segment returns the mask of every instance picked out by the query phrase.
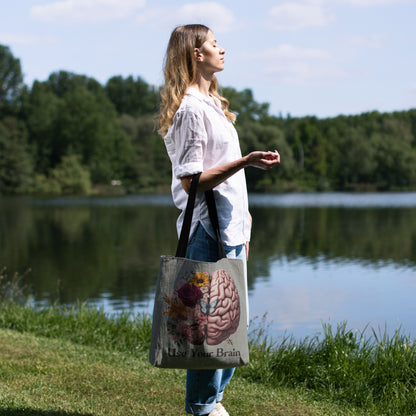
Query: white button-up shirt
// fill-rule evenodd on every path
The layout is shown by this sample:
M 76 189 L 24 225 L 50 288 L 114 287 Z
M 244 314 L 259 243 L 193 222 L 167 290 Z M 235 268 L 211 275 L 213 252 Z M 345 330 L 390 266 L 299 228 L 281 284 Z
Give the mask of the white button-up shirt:
M 177 222 L 178 236 L 181 229 L 188 196 L 182 186 L 180 178 L 198 173 L 214 167 L 219 167 L 242 157 L 237 133 L 231 121 L 228 120 L 222 110 L 220 101 L 214 96 L 215 104 L 194 88 L 188 88 L 164 140 L 172 165 L 172 194 L 175 205 L 182 210 Z M 223 243 L 230 246 L 240 245 L 250 240 L 250 232 L 251 228 L 246 183 L 244 170 L 242 169 L 213 189 L 214 193 Z M 195 229 L 199 221 L 210 236 L 215 237 L 209 217 L 204 193 L 197 193 L 191 229 L 191 236 Z

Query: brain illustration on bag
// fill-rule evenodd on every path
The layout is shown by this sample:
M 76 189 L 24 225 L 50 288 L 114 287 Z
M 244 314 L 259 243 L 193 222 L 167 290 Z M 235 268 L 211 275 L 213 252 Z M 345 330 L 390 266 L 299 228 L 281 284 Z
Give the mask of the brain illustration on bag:
M 177 282 L 174 291 L 170 296 L 166 294 L 164 298 L 168 309 L 163 313 L 168 315 L 167 325 L 170 335 L 178 342 L 185 341 L 195 345 L 201 345 L 205 342 L 209 345 L 218 345 L 236 332 L 240 321 L 240 300 L 237 288 L 233 279 L 225 270 L 218 270 L 211 274 L 204 272 L 193 273 Z

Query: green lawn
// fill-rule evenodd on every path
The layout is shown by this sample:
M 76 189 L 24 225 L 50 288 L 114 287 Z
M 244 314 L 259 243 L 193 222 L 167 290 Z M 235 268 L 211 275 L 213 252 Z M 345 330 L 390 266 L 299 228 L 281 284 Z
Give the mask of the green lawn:
M 0 300 L 0 415 L 170 415 L 184 415 L 185 371 L 156 369 L 149 364 L 147 358 L 151 332 L 151 318 L 146 315 L 133 315 L 127 312 L 110 316 L 102 310 L 80 305 L 69 308 L 57 305 L 42 309 L 20 306 L 16 303 Z M 235 376 L 225 392 L 224 403 L 231 416 L 244 415 L 312 416 L 325 415 L 416 416 L 416 345 L 414 340 L 398 331 L 392 336 L 375 332 L 359 333 L 348 329 L 345 322 L 334 328 L 324 324 L 323 337 L 298 340 L 288 338 L 276 342 L 266 337 L 265 322 L 252 324 L 250 347 L 250 365 L 237 369 Z
M 145 351 L 138 356 L 124 352 L 110 351 L 104 347 L 95 347 L 80 345 L 66 340 L 49 338 L 10 330 L 0 329 L 0 415 L 43 415 L 53 416 L 64 415 L 93 416 L 142 415 L 185 415 L 183 408 L 185 389 L 185 370 L 163 370 L 152 367 L 148 362 Z M 231 415 L 325 416 L 362 415 L 366 413 L 342 409 L 336 406 L 315 401 L 306 394 L 287 389 L 276 389 L 244 380 L 237 374 L 226 391 L 224 404 Z

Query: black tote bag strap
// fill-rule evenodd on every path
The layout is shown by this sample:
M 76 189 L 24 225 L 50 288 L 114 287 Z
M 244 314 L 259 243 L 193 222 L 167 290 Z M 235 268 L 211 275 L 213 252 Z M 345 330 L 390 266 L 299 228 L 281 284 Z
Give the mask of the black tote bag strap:
M 193 214 L 196 195 L 196 191 L 201 173 L 193 175 L 191 186 L 189 194 L 184 218 L 180 235 L 177 247 L 176 257 L 185 257 L 188 243 Z
M 176 257 L 185 257 L 187 249 L 195 202 L 197 186 L 198 186 L 200 173 L 194 175 L 192 180 L 183 222 L 176 253 Z M 220 233 L 217 213 L 213 191 L 211 190 L 205 192 L 206 202 L 207 202 L 210 219 L 216 235 L 217 241 L 219 258 L 224 258 L 226 257 Z

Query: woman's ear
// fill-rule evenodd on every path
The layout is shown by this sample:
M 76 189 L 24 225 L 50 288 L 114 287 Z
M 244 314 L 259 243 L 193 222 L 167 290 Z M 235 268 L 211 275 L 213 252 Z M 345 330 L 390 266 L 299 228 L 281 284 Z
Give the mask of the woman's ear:
M 202 52 L 201 52 L 199 48 L 195 48 L 194 51 L 194 55 L 196 62 L 201 62 L 203 58 Z

